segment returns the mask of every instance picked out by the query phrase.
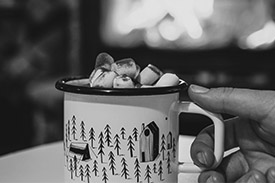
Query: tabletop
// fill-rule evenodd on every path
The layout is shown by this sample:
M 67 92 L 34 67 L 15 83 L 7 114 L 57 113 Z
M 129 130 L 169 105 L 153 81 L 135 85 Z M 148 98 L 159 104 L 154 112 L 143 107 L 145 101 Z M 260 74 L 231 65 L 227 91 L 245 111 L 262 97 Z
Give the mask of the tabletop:
M 0 157 L 0 182 L 11 183 L 20 183 L 24 182 L 33 183 L 64 183 L 63 174 L 64 165 L 63 150 L 63 143 L 60 141 L 52 143 L 46 144 L 9 154 Z M 190 146 L 194 138 L 195 137 L 189 136 L 180 136 L 179 141 L 179 157 L 180 161 L 191 161 L 189 153 Z M 179 176 L 179 183 L 188 183 L 197 182 L 198 173 L 180 173 Z

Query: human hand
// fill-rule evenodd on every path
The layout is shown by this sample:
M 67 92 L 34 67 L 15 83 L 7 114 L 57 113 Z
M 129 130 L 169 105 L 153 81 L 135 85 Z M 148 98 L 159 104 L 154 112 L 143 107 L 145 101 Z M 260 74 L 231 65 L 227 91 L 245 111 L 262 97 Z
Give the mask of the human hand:
M 212 112 L 229 114 L 237 117 L 232 118 L 225 121 L 225 151 L 239 146 L 237 151 L 224 158 L 220 165 L 215 169 L 202 172 L 199 177 L 199 182 L 248 182 L 275 183 L 275 91 L 257 90 L 230 88 L 215 88 L 209 89 L 194 85 L 191 85 L 188 91 L 189 95 L 192 100 L 203 108 Z M 207 168 L 211 168 L 215 158 L 213 152 L 214 138 L 213 134 L 214 130 L 213 126 L 210 126 L 200 132 L 191 146 L 191 156 L 196 165 Z

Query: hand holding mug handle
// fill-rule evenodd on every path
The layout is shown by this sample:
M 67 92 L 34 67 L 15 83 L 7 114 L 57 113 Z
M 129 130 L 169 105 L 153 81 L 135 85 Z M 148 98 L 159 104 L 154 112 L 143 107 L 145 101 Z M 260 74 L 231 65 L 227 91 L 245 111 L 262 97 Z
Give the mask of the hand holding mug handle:
M 192 102 L 178 101 L 172 105 L 172 110 L 176 111 L 178 115 L 181 113 L 188 113 L 201 114 L 206 116 L 210 118 L 212 121 L 214 125 L 214 149 L 215 161 L 212 167 L 211 168 L 213 169 L 217 167 L 220 163 L 222 160 L 224 152 L 224 124 L 221 115 L 213 113 L 210 112 L 203 109 L 194 103 Z M 195 173 L 202 172 L 204 169 L 195 165 L 193 162 L 181 162 L 178 167 L 179 171 L 179 173 Z

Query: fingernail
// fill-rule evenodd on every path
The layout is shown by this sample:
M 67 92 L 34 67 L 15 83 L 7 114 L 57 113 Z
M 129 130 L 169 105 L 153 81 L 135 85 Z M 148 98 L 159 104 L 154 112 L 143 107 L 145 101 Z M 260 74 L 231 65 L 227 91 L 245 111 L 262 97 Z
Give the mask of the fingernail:
M 271 179 L 275 181 L 275 169 L 274 169 L 270 171 L 270 173 Z
M 260 178 L 256 173 L 255 175 L 251 175 L 248 180 L 247 182 L 250 183 L 255 183 L 259 182 Z
M 200 153 L 197 153 L 197 158 L 199 162 L 203 165 L 207 165 L 207 159 L 205 155 L 206 154 L 202 152 L 198 152 Z
M 210 176 L 206 181 L 206 183 L 214 183 L 218 182 L 216 177 Z
M 209 89 L 204 87 L 192 84 L 190 87 L 193 92 L 196 93 L 205 93 L 209 91 Z

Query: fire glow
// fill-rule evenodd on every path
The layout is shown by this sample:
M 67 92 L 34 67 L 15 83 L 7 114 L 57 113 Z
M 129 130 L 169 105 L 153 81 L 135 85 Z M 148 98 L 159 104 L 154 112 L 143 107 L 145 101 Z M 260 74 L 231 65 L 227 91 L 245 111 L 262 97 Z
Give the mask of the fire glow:
M 239 15 L 235 15 L 236 7 L 244 7 L 238 5 L 228 6 L 228 1 L 221 0 L 217 1 L 211 0 L 127 0 L 105 0 L 104 8 L 108 10 L 104 12 L 105 19 L 105 23 L 102 27 L 102 39 L 109 44 L 124 46 L 135 46 L 139 44 L 145 44 L 151 47 L 162 48 L 198 48 L 213 47 L 218 47 L 225 46 L 238 35 L 242 34 L 242 30 L 246 35 L 240 35 L 241 39 L 238 43 L 241 48 L 245 48 L 254 49 L 266 45 L 270 46 L 274 43 L 275 39 L 274 31 L 275 27 L 275 23 L 271 19 L 267 20 L 265 24 L 253 32 L 243 31 L 242 29 L 233 27 L 243 23 L 235 20 L 237 23 L 231 20 L 238 19 Z M 262 2 L 258 1 L 256 6 L 262 8 L 266 8 Z M 231 7 L 230 12 L 226 7 Z M 236 13 L 242 13 L 242 9 Z M 262 17 L 269 17 L 263 14 Z M 255 25 L 251 26 L 255 29 Z M 250 12 L 251 14 L 256 13 Z

